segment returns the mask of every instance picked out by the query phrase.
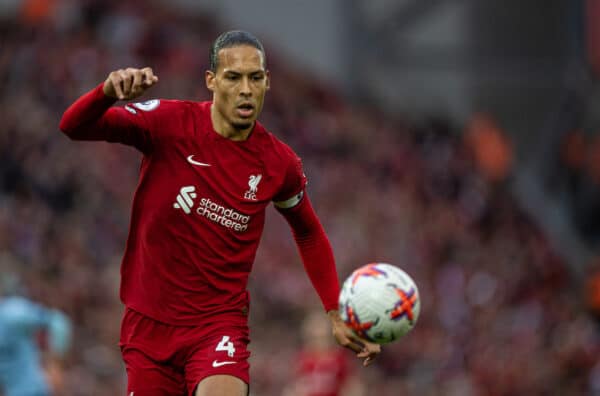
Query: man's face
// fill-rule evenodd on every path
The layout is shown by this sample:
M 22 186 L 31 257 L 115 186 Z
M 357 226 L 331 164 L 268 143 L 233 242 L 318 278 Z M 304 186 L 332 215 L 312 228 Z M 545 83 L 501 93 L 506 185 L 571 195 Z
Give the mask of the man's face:
M 213 92 L 213 104 L 223 120 L 237 130 L 244 130 L 250 128 L 261 112 L 266 92 L 269 87 L 268 73 L 265 69 L 262 52 L 254 47 L 247 45 L 222 48 L 218 53 L 218 67 L 216 72 L 206 71 L 206 83 L 209 90 Z

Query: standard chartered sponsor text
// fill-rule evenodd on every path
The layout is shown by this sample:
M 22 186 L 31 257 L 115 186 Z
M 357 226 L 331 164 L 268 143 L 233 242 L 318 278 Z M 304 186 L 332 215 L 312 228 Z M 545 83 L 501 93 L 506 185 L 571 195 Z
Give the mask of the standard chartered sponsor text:
M 251 217 L 247 215 L 243 215 L 236 211 L 230 208 L 226 208 L 212 201 L 208 198 L 203 198 L 199 201 L 199 205 L 196 211 L 197 214 L 206 218 L 227 228 L 229 228 L 239 232 L 245 231 L 248 227 L 248 223 Z

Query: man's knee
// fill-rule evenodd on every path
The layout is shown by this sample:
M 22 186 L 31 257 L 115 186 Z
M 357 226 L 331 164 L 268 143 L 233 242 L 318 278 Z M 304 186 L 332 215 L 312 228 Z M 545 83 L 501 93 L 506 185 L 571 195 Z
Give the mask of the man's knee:
M 195 396 L 247 396 L 249 393 L 248 385 L 239 378 L 229 375 L 214 375 L 202 379 L 196 388 Z

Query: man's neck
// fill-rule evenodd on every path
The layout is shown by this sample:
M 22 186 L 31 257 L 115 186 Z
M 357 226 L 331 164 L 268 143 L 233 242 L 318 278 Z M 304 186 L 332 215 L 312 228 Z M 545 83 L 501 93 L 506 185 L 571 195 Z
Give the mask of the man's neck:
M 211 120 L 214 131 L 223 137 L 229 139 L 233 141 L 243 141 L 247 140 L 254 126 L 254 121 L 251 126 L 245 129 L 238 129 L 223 119 L 223 118 L 218 112 L 212 104 L 211 107 Z

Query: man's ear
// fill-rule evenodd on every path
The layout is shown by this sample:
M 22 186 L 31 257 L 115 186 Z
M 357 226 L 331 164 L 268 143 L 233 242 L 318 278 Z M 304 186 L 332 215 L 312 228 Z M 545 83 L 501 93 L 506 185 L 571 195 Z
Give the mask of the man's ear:
M 270 88 L 270 72 L 268 69 L 266 72 L 266 89 L 269 90 Z
M 207 70 L 205 73 L 205 80 L 206 86 L 210 91 L 214 92 L 215 86 L 215 80 L 216 76 L 214 72 L 210 70 Z

